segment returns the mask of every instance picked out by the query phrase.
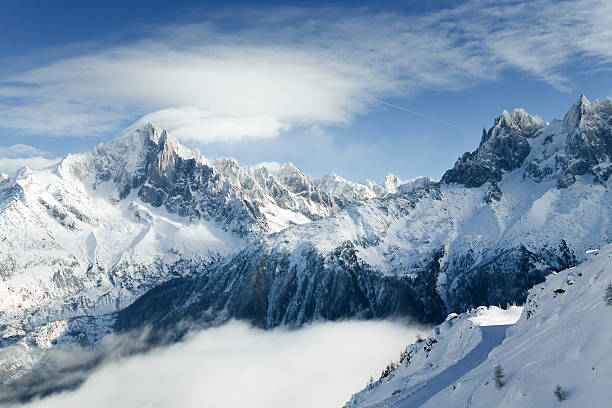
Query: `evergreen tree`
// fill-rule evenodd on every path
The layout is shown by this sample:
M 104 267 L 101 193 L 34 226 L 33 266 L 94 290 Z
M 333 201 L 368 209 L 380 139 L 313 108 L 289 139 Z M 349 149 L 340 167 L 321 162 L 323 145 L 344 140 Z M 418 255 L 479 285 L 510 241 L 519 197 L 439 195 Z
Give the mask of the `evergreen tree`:
M 565 400 L 566 398 L 566 394 L 562 387 L 559 385 L 557 385 L 555 389 L 554 394 L 559 402 L 561 402 Z
M 495 386 L 498 390 L 502 388 L 504 384 L 504 373 L 502 368 L 500 364 L 499 363 L 495 366 L 494 373 L 494 378 Z
M 609 283 L 605 290 L 604 299 L 604 300 L 608 306 L 609 305 L 612 306 L 612 283 Z
M 374 382 L 374 378 L 371 376 L 368 382 L 367 387 L 368 389 L 372 389 L 373 387 Z

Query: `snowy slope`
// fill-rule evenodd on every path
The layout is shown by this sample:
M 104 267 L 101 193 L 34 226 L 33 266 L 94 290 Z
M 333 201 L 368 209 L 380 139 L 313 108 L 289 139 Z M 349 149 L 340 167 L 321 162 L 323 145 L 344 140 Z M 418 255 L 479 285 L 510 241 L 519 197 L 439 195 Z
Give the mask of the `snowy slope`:
M 506 317 L 499 319 L 498 308 L 492 317 L 490 311 L 480 309 L 458 315 L 454 314 L 434 329 L 428 338 L 407 348 L 411 355 L 392 374 L 353 396 L 347 407 L 523 407 L 528 406 L 553 407 L 559 404 L 553 392 L 558 383 L 565 391 L 567 406 L 607 407 L 609 403 L 612 374 L 612 355 L 610 351 L 610 335 L 612 331 L 611 306 L 604 301 L 604 290 L 612 281 L 612 244 L 603 248 L 597 255 L 576 267 L 548 276 L 545 282 L 530 290 L 528 300 L 518 322 L 511 325 L 519 308 L 510 308 Z M 498 390 L 494 385 L 493 374 L 495 364 L 500 364 L 504 373 L 504 386 Z
M 217 257 L 230 251 L 242 241 L 213 222 L 186 223 L 181 218 L 158 209 L 147 207 L 132 195 L 121 201 L 115 202 L 107 198 L 101 187 L 92 195 L 78 178 L 70 177 L 59 177 L 54 170 L 35 172 L 24 169 L 0 186 L 0 195 L 6 198 L 2 203 L 0 221 L 0 267 L 3 279 L 0 285 L 0 308 L 3 324 L 11 321 L 31 325 L 78 315 L 107 313 L 125 306 L 141 293 L 170 277 L 184 272 L 169 270 L 170 266 L 181 260 L 190 259 L 194 263 L 209 263 Z

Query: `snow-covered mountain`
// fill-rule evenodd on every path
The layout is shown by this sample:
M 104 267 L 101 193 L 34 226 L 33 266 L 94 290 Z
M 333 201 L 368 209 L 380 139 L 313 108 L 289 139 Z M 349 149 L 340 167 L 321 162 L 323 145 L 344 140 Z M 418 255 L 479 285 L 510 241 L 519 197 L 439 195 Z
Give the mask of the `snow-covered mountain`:
M 407 347 L 397 368 L 352 397 L 346 408 L 411 407 L 555 407 L 560 405 L 554 391 L 559 386 L 568 406 L 609 407 L 612 358 L 610 343 L 612 302 L 605 299 L 606 288 L 612 284 L 612 245 L 608 245 L 590 259 L 576 267 L 546 276 L 546 281 L 533 287 L 529 292 L 525 308 L 511 307 L 505 310 L 494 307 L 488 309 L 483 307 L 459 315 L 452 313 L 425 338 Z M 500 386 L 496 386 L 494 378 L 495 367 L 499 364 L 503 375 Z M 522 310 L 519 320 L 514 317 Z
M 601 246 L 609 241 L 611 200 L 605 171 L 609 158 L 604 148 L 612 138 L 608 123 L 612 119 L 611 100 L 590 103 L 582 96 L 563 120 L 547 124 L 521 110 L 502 114 L 484 134 L 476 151 L 464 154 L 439 183 L 427 183 L 384 197 L 351 203 L 329 217 L 287 229 L 250 243 L 237 253 L 208 268 L 206 273 L 187 276 L 158 287 L 118 314 L 117 327 L 124 330 L 149 324 L 165 327 L 187 318 L 206 323 L 229 317 L 247 318 L 264 328 L 282 324 L 302 324 L 315 319 L 335 319 L 357 316 L 366 318 L 409 315 L 418 320 L 439 322 L 447 313 L 481 305 L 524 301 L 528 289 L 543 280 L 549 273 L 576 265 L 588 248 Z M 577 138 L 594 148 L 575 149 Z
M 179 327 L 207 326 L 235 318 L 246 319 L 263 328 L 284 324 L 299 326 L 312 320 L 400 316 L 437 324 L 449 313 L 479 306 L 525 300 L 528 289 L 544 280 L 549 273 L 571 267 L 584 259 L 585 250 L 609 243 L 611 196 L 607 184 L 612 154 L 612 100 L 590 102 L 582 96 L 561 121 L 546 123 L 520 109 L 503 113 L 483 135 L 476 151 L 464 154 L 439 182 L 426 177 L 404 182 L 391 174 L 381 186 L 372 182 L 354 183 L 332 174 L 315 181 L 288 162 L 275 175 L 263 168 L 241 167 L 232 159 L 208 159 L 199 152 L 186 149 L 164 131 L 149 124 L 135 126 L 123 136 L 84 154 L 70 155 L 55 166 L 38 171 L 22 169 L 0 183 L 0 359 L 7 385 L 34 365 L 45 349 L 76 341 L 93 345 L 106 333 L 150 326 L 153 340 L 171 326 L 174 340 L 184 333 Z
M 407 181 L 403 181 L 393 174 L 388 174 L 382 185 L 369 180 L 364 183 L 355 183 L 347 180 L 333 173 L 325 174 L 321 179 L 315 181 L 318 187 L 339 200 L 344 203 L 348 203 L 356 201 L 363 201 L 364 198 L 386 197 L 387 195 L 396 193 L 399 191 L 406 192 L 415 188 L 423 188 L 435 184 L 435 180 L 429 177 L 421 177 Z
M 30 331 L 38 325 L 82 315 L 101 315 L 118 311 L 148 290 L 169 279 L 205 269 L 208 265 L 259 237 L 291 226 L 324 218 L 338 211 L 348 200 L 333 182 L 326 183 L 327 191 L 292 164 L 286 164 L 274 175 L 265 168 L 240 167 L 233 159 L 207 159 L 199 152 L 186 149 L 164 131 L 149 124 L 142 124 L 131 129 L 123 136 L 84 154 L 70 155 L 54 166 L 38 171 L 23 168 L 0 184 L 0 313 L 2 324 L 14 327 L 6 333 L 18 330 Z M 375 185 L 379 196 L 390 193 L 382 186 Z M 369 197 L 355 194 L 351 200 L 363 200 Z

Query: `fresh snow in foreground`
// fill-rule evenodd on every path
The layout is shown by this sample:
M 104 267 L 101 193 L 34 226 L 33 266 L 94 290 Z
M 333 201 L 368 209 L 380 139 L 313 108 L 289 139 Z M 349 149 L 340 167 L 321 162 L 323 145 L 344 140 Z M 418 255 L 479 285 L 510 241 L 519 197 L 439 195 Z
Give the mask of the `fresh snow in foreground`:
M 567 396 L 562 406 L 608 407 L 612 396 L 612 307 L 603 300 L 605 288 L 612 282 L 612 245 L 608 245 L 581 265 L 549 276 L 544 283 L 537 285 L 530 290 L 525 308 L 514 307 L 504 310 L 497 307 L 481 308 L 459 315 L 451 314 L 444 323 L 434 328 L 429 338 L 408 347 L 409 362 L 405 361 L 393 373 L 353 396 L 346 407 L 490 407 L 556 407 L 560 404 L 553 393 L 557 385 L 561 386 Z M 498 363 L 504 371 L 504 386 L 498 390 L 494 385 L 493 372 Z
M 495 306 L 488 307 L 481 306 L 471 313 L 470 321 L 479 326 L 508 325 L 516 323 L 519 319 L 523 310 L 523 307 L 516 306 L 512 306 L 506 309 Z
M 509 325 L 487 325 L 478 327 L 482 337 L 480 343 L 465 356 L 455 364 L 449 367 L 423 384 L 420 388 L 416 389 L 413 393 L 398 401 L 395 405 L 399 407 L 404 407 L 408 408 L 421 406 L 439 392 L 452 385 L 463 376 L 486 360 L 489 352 L 500 344 L 506 336 L 506 331 Z

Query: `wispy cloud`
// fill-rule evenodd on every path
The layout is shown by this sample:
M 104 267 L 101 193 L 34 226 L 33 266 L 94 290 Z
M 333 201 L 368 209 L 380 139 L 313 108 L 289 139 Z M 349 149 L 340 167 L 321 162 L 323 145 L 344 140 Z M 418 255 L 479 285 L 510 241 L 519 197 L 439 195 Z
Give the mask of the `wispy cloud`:
M 10 146 L 6 147 L 0 146 L 0 157 L 14 158 L 23 157 L 27 157 L 44 156 L 48 155 L 48 153 L 32 146 L 24 144 L 17 144 Z
M 55 159 L 49 159 L 42 157 L 18 158 L 12 158 L 0 157 L 0 173 L 4 173 L 9 175 L 19 169 L 23 167 L 27 167 L 32 170 L 36 170 L 44 168 L 52 165 L 56 163 L 60 160 L 59 158 Z
M 415 339 L 417 329 L 390 322 L 348 322 L 319 324 L 299 330 L 289 331 L 278 329 L 267 331 L 251 328 L 245 324 L 233 322 L 220 327 L 199 332 L 184 342 L 107 364 L 92 374 L 78 390 L 54 396 L 29 404 L 28 408 L 64 407 L 190 407 L 194 406 L 217 407 L 337 407 L 349 400 L 351 394 L 363 388 L 370 375 L 377 376 L 388 361 L 397 359 L 401 350 Z M 73 357 L 65 353 L 62 358 L 69 361 L 79 358 L 81 368 L 88 359 L 80 353 Z
M 481 83 L 497 80 L 508 69 L 517 69 L 561 89 L 570 89 L 573 81 L 565 72 L 568 65 L 600 66 L 612 63 L 612 3 L 604 0 L 559 1 L 545 0 L 525 2 L 514 1 L 471 0 L 453 9 L 440 10 L 421 15 L 329 9 L 274 9 L 274 13 L 244 10 L 245 23 L 228 32 L 213 20 L 202 24 L 156 27 L 149 38 L 118 46 L 97 48 L 84 55 L 61 59 L 25 72 L 8 75 L 0 82 L 0 126 L 22 132 L 58 136 L 99 136 L 111 133 L 144 115 L 159 121 L 182 138 L 203 143 L 239 140 L 243 138 L 272 138 L 291 128 L 316 124 L 347 124 L 355 117 L 379 106 L 375 100 L 409 95 L 426 90 L 459 90 Z
M 20 168 L 25 167 L 35 170 L 52 165 L 61 159 L 57 158 L 51 158 L 49 153 L 41 150 L 29 145 L 21 144 L 16 144 L 8 147 L 0 146 L 0 173 L 10 174 Z
M 274 161 L 264 161 L 266 162 L 261 162 L 254 165 L 252 167 L 256 169 L 264 167 L 268 170 L 274 173 L 278 172 L 282 166 L 280 162 Z
M 181 107 L 164 109 L 147 114 L 140 120 L 144 122 L 151 122 L 171 131 L 173 136 L 181 140 L 204 143 L 225 142 L 232 142 L 247 138 L 273 138 L 278 136 L 281 132 L 289 129 L 291 124 L 280 122 L 277 118 L 268 116 L 231 117 L 218 115 L 213 112 L 204 111 L 196 107 Z
M 590 67 L 612 63 L 612 3 L 606 0 L 589 0 L 567 1 L 546 0 L 534 1 L 512 1 L 498 2 L 489 0 L 478 2 L 472 2 L 462 8 L 461 13 L 473 13 L 479 21 L 462 20 L 461 26 L 469 33 L 471 41 L 481 41 L 485 50 L 501 62 L 520 69 L 563 90 L 572 89 L 571 79 L 564 74 L 569 63 L 575 68 L 581 63 Z M 467 27 L 472 22 L 473 26 Z

